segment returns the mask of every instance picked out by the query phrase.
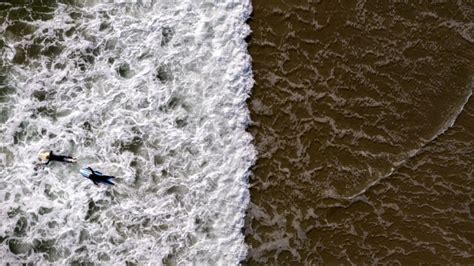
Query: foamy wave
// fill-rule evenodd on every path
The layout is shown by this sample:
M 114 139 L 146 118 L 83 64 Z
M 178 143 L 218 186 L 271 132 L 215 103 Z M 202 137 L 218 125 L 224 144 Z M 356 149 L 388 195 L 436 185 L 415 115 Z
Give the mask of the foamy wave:
M 250 118 L 245 101 L 253 83 L 250 60 L 244 39 L 250 31 L 245 22 L 251 11 L 250 1 L 212 3 L 204 1 L 173 2 L 163 1 L 157 4 L 98 4 L 81 7 L 60 5 L 51 20 L 30 22 L 35 32 L 17 41 L 9 40 L 8 46 L 28 49 L 29 45 L 39 43 L 41 52 L 36 56 L 28 56 L 24 64 L 14 64 L 11 53 L 5 53 L 4 59 L 10 60 L 8 81 L 15 89 L 8 97 L 9 112 L 0 129 L 0 162 L 4 166 L 0 171 L 0 190 L 2 221 L 0 236 L 4 239 L 0 254 L 5 261 L 42 263 L 50 261 L 65 263 L 80 261 L 115 263 L 131 262 L 208 263 L 236 263 L 245 258 L 247 250 L 241 230 L 245 211 L 249 201 L 248 172 L 256 157 L 250 136 L 245 130 Z M 76 166 L 54 164 L 46 168 L 35 167 L 35 156 L 41 149 L 52 149 L 59 153 L 70 153 L 79 157 L 81 163 Z M 77 173 L 84 164 L 119 177 L 116 187 L 98 189 Z

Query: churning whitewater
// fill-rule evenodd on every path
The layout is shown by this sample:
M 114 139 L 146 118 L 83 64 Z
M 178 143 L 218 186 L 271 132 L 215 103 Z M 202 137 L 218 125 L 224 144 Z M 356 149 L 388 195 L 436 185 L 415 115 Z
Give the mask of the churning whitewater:
M 244 38 L 251 32 L 246 22 L 251 10 L 250 1 L 158 1 L 154 3 L 96 3 L 84 5 L 57 4 L 50 19 L 25 19 L 18 22 L 9 17 L 0 25 L 1 51 L 4 78 L 0 81 L 0 217 L 0 256 L 3 262 L 63 263 L 90 262 L 113 264 L 126 262 L 181 263 L 215 263 L 236 264 L 245 258 L 247 251 L 242 232 L 245 211 L 249 202 L 248 181 L 249 169 L 256 157 L 250 135 L 245 131 L 249 118 L 246 100 L 253 83 L 250 60 Z M 117 177 L 115 187 L 97 187 L 78 173 L 86 165 Z M 37 155 L 42 149 L 77 156 L 79 162 L 75 165 L 52 163 L 47 166 L 37 166 Z M 20 7 L 3 6 L 12 12 Z

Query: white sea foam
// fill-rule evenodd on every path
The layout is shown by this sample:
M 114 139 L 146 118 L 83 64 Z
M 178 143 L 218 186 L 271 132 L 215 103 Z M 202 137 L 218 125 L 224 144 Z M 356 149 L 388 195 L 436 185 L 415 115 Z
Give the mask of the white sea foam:
M 83 7 L 59 5 L 52 20 L 31 22 L 35 32 L 19 40 L 7 40 L 6 47 L 25 47 L 35 42 L 45 49 L 57 46 L 50 56 L 27 57 L 25 65 L 12 64 L 13 55 L 5 50 L 1 55 L 8 64 L 8 83 L 16 89 L 0 105 L 9 107 L 6 120 L 0 127 L 0 218 L 0 256 L 4 262 L 67 263 L 78 261 L 101 262 L 113 264 L 123 262 L 234 264 L 245 258 L 247 250 L 241 230 L 244 224 L 244 213 L 249 201 L 248 172 L 256 157 L 250 136 L 245 130 L 250 117 L 245 101 L 253 83 L 249 57 L 244 39 L 250 32 L 245 21 L 251 10 L 250 1 L 222 1 L 161 1 L 155 4 L 139 2 L 135 4 L 91 4 Z M 37 153 L 44 149 L 77 156 L 80 163 L 74 166 L 57 163 L 44 167 L 35 167 Z M 77 171 L 83 166 L 89 166 L 118 177 L 117 186 L 96 188 Z

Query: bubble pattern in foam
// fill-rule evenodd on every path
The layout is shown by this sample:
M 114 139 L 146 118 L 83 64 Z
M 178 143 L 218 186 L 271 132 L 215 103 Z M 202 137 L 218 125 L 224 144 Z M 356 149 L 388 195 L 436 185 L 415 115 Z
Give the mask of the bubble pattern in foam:
M 221 1 L 214 3 L 207 1 L 161 1 L 155 4 L 92 4 L 81 6 L 57 5 L 50 19 L 25 21 L 23 36 L 4 34 L 2 48 L 3 70 L 8 71 L 1 87 L 5 89 L 0 100 L 3 122 L 0 126 L 0 218 L 0 256 L 4 262 L 65 263 L 81 262 L 118 263 L 128 262 L 181 263 L 214 263 L 235 264 L 245 258 L 247 250 L 241 230 L 244 224 L 244 213 L 249 201 L 248 172 L 255 159 L 251 136 L 245 131 L 249 118 L 246 100 L 253 83 L 250 61 L 245 40 L 250 30 L 245 22 L 251 11 L 250 1 Z M 43 149 L 51 149 L 57 152 L 77 155 L 80 163 L 74 166 L 54 163 L 45 168 L 36 166 L 36 154 Z M 88 180 L 80 176 L 78 170 L 85 164 L 117 177 L 116 187 L 96 187 Z M 8 33 L 12 21 L 5 20 L 0 31 Z

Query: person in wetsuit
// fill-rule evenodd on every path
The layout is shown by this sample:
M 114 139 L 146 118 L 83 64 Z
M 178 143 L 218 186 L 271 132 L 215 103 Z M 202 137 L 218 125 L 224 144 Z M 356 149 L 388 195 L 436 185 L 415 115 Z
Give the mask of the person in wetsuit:
M 48 151 L 50 152 L 43 152 L 39 154 L 39 158 L 44 162 L 45 161 L 47 161 L 43 164 L 47 165 L 52 161 L 57 161 L 61 162 L 74 163 L 76 162 L 76 158 L 70 156 L 58 155 L 54 154 L 53 151 Z
M 88 171 L 89 169 L 91 173 L 87 178 L 90 179 L 97 187 L 98 185 L 98 183 L 104 183 L 112 185 L 116 185 L 114 183 L 109 180 L 115 178 L 114 176 L 103 175 L 97 172 L 90 167 L 87 167 Z

